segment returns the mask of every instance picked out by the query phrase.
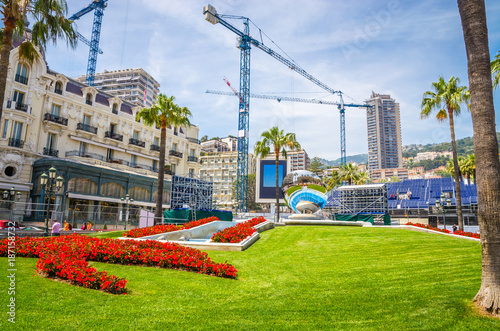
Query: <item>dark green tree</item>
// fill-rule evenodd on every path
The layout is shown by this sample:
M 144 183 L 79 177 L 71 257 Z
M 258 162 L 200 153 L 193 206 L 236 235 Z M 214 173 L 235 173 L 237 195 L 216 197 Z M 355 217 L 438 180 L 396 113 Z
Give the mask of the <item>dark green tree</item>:
M 314 157 L 311 161 L 308 169 L 307 170 L 312 172 L 316 174 L 317 175 L 322 172 L 324 168 L 324 164 L 320 161 L 319 157 Z

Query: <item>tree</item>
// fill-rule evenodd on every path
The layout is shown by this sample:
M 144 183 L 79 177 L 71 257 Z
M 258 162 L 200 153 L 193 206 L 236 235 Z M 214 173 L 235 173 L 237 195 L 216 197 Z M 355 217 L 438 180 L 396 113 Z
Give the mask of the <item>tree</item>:
M 359 168 L 353 164 L 351 163 L 345 165 L 341 165 L 339 169 L 339 177 L 341 181 L 346 181 L 350 185 L 351 185 L 357 180 L 358 176 Z
M 296 137 L 295 133 L 285 133 L 276 126 L 261 134 L 262 140 L 258 141 L 255 146 L 254 151 L 256 155 L 265 158 L 272 150 L 275 156 L 276 174 L 276 199 L 277 221 L 278 223 L 280 219 L 279 206 L 279 158 L 281 153 L 286 160 L 287 156 L 287 151 L 300 150 L 301 148 L 300 144 L 296 141 Z
M 204 135 L 200 140 L 200 142 L 204 142 L 208 141 L 208 135 Z
M 1 45 L 0 58 L 0 119 L 2 116 L 2 112 L 4 101 L 7 75 L 8 73 L 10 52 L 15 30 L 16 38 L 25 38 L 19 47 L 19 59 L 31 65 L 40 58 L 37 48 L 46 46 L 48 41 L 55 43 L 62 38 L 66 40 L 69 46 L 75 48 L 77 44 L 77 36 L 72 26 L 72 22 L 64 17 L 67 12 L 67 5 L 65 0 L 2 0 L 0 4 L 0 11 L 3 16 L 4 27 L 0 34 Z M 35 20 L 33 27 L 29 32 L 28 25 L 28 15 Z
M 500 82 L 500 51 L 499 51 L 496 56 L 495 59 L 491 62 L 491 66 L 492 74 L 494 75 L 493 80 L 493 88 L 497 88 L 499 86 Z
M 495 112 L 494 108 L 486 15 L 484 0 L 457 0 L 461 19 L 467 55 L 469 84 L 470 88 L 471 112 L 473 124 L 474 152 L 478 157 L 475 163 L 477 169 L 476 178 L 478 197 L 478 210 L 477 214 L 481 233 L 482 257 L 482 271 L 481 286 L 473 301 L 480 309 L 500 318 L 500 166 L 498 142 L 495 130 Z
M 460 178 L 460 173 L 454 126 L 454 116 L 458 116 L 461 110 L 460 105 L 464 103 L 468 103 L 470 97 L 469 92 L 465 86 L 458 86 L 460 80 L 452 76 L 447 83 L 442 76 L 438 82 L 431 83 L 434 91 L 428 91 L 424 93 L 421 108 L 421 119 L 426 118 L 430 116 L 431 112 L 435 109 L 438 111 L 436 117 L 440 121 L 449 120 L 453 156 L 455 188 L 456 192 L 457 210 L 459 229 L 463 231 L 463 221 L 461 203 Z
M 316 174 L 317 175 L 324 169 L 324 165 L 320 160 L 318 157 L 314 157 L 311 161 L 309 166 L 308 171 L 310 171 Z
M 355 180 L 355 184 L 358 185 L 363 185 L 370 181 L 370 177 L 368 172 L 358 172 L 357 177 Z
M 155 222 L 158 222 L 163 219 L 162 215 L 163 195 L 165 164 L 166 142 L 166 129 L 169 125 L 175 128 L 182 126 L 187 126 L 191 125 L 189 119 L 191 113 L 187 107 L 180 107 L 174 103 L 175 97 L 173 96 L 168 97 L 160 92 L 155 103 L 149 108 L 142 108 L 136 115 L 136 120 L 142 119 L 145 125 L 160 127 L 160 143 L 158 177 L 155 217 Z
M 333 169 L 331 177 L 328 179 L 327 184 L 327 190 L 329 191 L 336 187 L 337 186 L 341 185 L 341 181 L 339 173 L 339 171 Z

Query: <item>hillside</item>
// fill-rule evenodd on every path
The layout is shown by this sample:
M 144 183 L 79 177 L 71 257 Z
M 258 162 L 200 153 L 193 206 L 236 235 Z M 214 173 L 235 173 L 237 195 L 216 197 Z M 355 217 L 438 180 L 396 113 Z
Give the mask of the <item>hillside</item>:
M 414 157 L 420 152 L 424 152 L 437 151 L 435 152 L 452 151 L 451 142 L 444 142 L 442 143 L 422 145 L 420 144 L 416 144 L 404 145 L 402 148 L 403 153 L 403 157 Z M 457 140 L 457 151 L 459 156 L 466 156 L 473 153 L 473 137 L 467 137 L 465 138 Z M 359 164 L 366 164 L 368 159 L 368 154 L 358 154 L 356 155 L 347 156 L 347 163 L 355 162 Z M 340 158 L 333 160 L 328 160 L 320 158 L 320 161 L 324 164 L 328 166 L 336 166 L 340 165 Z M 500 148 L 500 132 L 497 132 L 497 138 L 499 142 L 499 150 Z
M 452 149 L 451 142 L 445 142 L 444 143 L 434 144 L 420 145 L 416 145 L 416 144 L 403 146 L 403 157 L 414 157 L 420 152 L 424 152 L 437 151 L 435 152 L 451 151 Z M 473 137 L 467 137 L 465 138 L 457 140 L 457 152 L 459 156 L 466 156 L 473 153 Z M 500 133 L 497 132 L 497 138 L 500 141 Z M 500 148 L 500 142 L 499 146 Z

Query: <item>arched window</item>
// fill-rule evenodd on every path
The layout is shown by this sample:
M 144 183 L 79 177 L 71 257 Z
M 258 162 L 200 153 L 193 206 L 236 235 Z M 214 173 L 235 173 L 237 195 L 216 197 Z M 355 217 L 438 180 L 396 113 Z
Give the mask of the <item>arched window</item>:
M 28 68 L 25 64 L 21 63 L 18 63 L 15 79 L 15 81 L 16 81 L 23 84 L 28 84 Z
M 92 95 L 91 93 L 87 93 L 86 98 L 86 104 L 91 105 L 92 105 Z
M 118 105 L 115 103 L 113 103 L 112 108 L 112 113 L 114 114 L 118 114 Z
M 54 92 L 58 94 L 62 94 L 62 83 L 58 81 L 57 81 L 55 85 L 55 87 Z
M 148 189 L 141 187 L 134 187 L 130 189 L 129 188 L 129 192 L 130 198 L 131 198 L 138 201 L 150 201 L 150 192 Z
M 162 204 L 169 204 L 170 202 L 170 192 L 164 191 L 163 193 Z M 156 202 L 157 198 L 157 191 L 154 191 L 152 197 L 152 201 L 155 202 Z
M 72 192 L 84 194 L 95 195 L 97 194 L 97 187 L 98 189 L 96 182 L 86 178 L 73 178 L 68 181 L 67 192 Z
M 101 185 L 101 190 L 100 192 L 101 196 L 105 196 L 112 197 L 120 198 L 125 197 L 126 193 L 125 191 L 125 187 L 117 183 L 106 183 Z

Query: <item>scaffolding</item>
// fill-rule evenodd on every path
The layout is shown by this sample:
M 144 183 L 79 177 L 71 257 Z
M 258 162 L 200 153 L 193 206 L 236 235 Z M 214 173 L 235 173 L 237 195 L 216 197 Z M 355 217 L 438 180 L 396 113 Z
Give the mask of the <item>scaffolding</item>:
M 338 206 L 335 211 L 339 214 L 347 214 L 356 215 L 361 214 L 370 215 L 383 215 L 388 214 L 388 206 L 387 189 L 385 184 L 371 184 L 369 185 L 357 185 L 343 186 L 339 188 L 337 196 Z
M 211 177 L 203 177 L 199 175 L 191 174 L 186 175 L 176 175 L 172 176 L 171 205 L 172 209 L 188 208 L 192 210 L 202 210 L 209 211 L 213 209 L 213 183 Z

